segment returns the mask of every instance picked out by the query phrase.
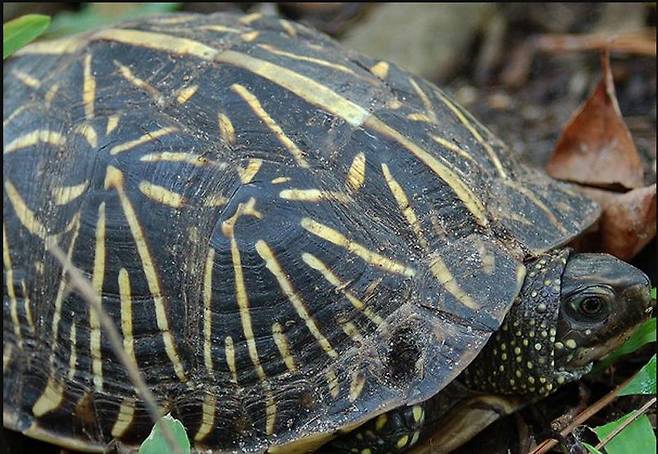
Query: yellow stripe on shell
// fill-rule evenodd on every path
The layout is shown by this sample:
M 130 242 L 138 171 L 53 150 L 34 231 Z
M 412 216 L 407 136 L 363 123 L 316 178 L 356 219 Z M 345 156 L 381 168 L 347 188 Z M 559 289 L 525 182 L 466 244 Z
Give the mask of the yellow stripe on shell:
M 92 286 L 100 298 L 100 302 L 102 306 L 103 285 L 105 274 L 105 266 L 106 254 L 105 243 L 106 221 L 105 201 L 99 205 L 98 212 L 98 217 L 95 230 L 95 247 L 92 280 Z M 99 315 L 95 308 L 92 306 L 89 311 L 89 317 L 90 333 L 89 337 L 90 343 L 90 354 L 92 362 L 91 366 L 94 386 L 97 391 L 102 391 L 103 387 L 103 367 L 101 351 L 101 327 Z
M 66 205 L 72 202 L 83 194 L 84 194 L 89 186 L 89 181 L 86 180 L 81 183 L 73 186 L 62 186 L 54 188 L 50 191 L 55 202 L 55 205 Z
M 258 44 L 259 47 L 275 55 L 283 56 L 289 58 L 310 63 L 329 68 L 349 74 L 355 77 L 359 77 L 353 70 L 345 66 L 317 58 L 300 55 L 280 50 L 269 44 Z
M 96 82 L 91 70 L 92 54 L 86 54 L 83 63 L 83 78 L 82 97 L 86 118 L 90 119 L 94 117 L 94 106 L 96 94 Z
M 218 113 L 218 124 L 220 135 L 225 142 L 230 145 L 234 144 L 236 140 L 235 129 L 230 119 L 227 115 L 223 113 Z
M 267 243 L 261 239 L 256 242 L 256 251 L 264 261 L 267 268 L 276 279 L 284 295 L 288 298 L 299 317 L 303 320 L 307 328 L 318 342 L 321 347 L 330 358 L 334 359 L 338 357 L 338 353 L 334 349 L 326 337 L 320 331 L 315 321 L 308 312 L 304 302 L 295 290 L 289 280 L 287 275 L 281 267 L 275 255 Z
M 412 278 L 415 274 L 415 270 L 372 251 L 357 243 L 346 238 L 343 234 L 332 228 L 322 224 L 310 218 L 303 218 L 301 221 L 301 226 L 311 233 L 325 240 L 337 245 L 358 256 L 371 265 L 379 267 L 388 272 L 405 275 Z
M 110 155 L 115 155 L 127 151 L 144 144 L 148 143 L 166 135 L 179 131 L 177 127 L 165 127 L 160 129 L 147 133 L 136 139 L 125 142 L 121 144 L 114 146 L 110 151 Z
M 365 172 L 366 158 L 364 152 L 358 152 L 355 156 L 352 162 L 348 171 L 345 184 L 348 190 L 352 192 L 358 192 L 365 183 Z
M 14 70 L 11 72 L 12 76 L 13 76 L 25 85 L 31 88 L 38 88 L 41 83 L 38 79 L 31 75 L 25 72 L 18 70 Z
M 382 169 L 386 181 L 399 207 L 423 249 L 428 249 L 428 244 L 423 233 L 421 225 L 415 213 L 409 203 L 409 200 L 404 190 L 391 173 L 388 167 L 385 163 L 381 163 Z
M 105 180 L 105 188 L 111 187 L 116 190 L 132 235 L 135 242 L 150 293 L 154 303 L 157 325 L 162 335 L 166 352 L 174 368 L 176 374 L 182 383 L 187 381 L 181 360 L 178 354 L 170 331 L 164 304 L 163 293 L 160 287 L 156 270 L 143 231 L 131 202 L 124 190 L 124 179 L 123 174 L 119 169 L 108 165 Z
M 198 89 L 198 85 L 194 85 L 186 87 L 185 87 L 179 90 L 177 94 L 176 101 L 180 104 L 184 104 L 196 93 Z
M 451 187 L 451 188 L 464 205 L 471 213 L 478 224 L 482 226 L 487 226 L 488 222 L 484 207 L 479 199 L 467 185 L 446 165 L 425 150 L 421 148 L 404 136 L 377 118 L 371 117 L 366 121 L 365 125 L 396 141 L 415 156 Z
M 228 367 L 231 374 L 231 378 L 233 383 L 237 383 L 237 369 L 235 359 L 235 353 L 234 344 L 231 336 L 227 336 L 225 339 L 225 347 L 224 351 L 225 351 L 226 362 Z
M 380 79 L 384 80 L 388 77 L 389 69 L 389 63 L 388 63 L 384 61 L 380 61 L 374 65 L 370 68 L 370 72 Z
M 337 375 L 332 369 L 328 369 L 325 375 L 329 389 L 329 393 L 334 399 L 338 397 L 340 390 L 340 386 Z
M 67 286 L 66 281 L 66 272 L 63 267 L 59 281 L 58 290 L 55 298 L 54 309 L 51 326 L 51 342 L 54 347 L 57 343 L 58 333 L 61 316 L 61 312 L 65 291 Z M 80 223 L 80 211 L 74 216 L 73 223 L 73 231 L 71 241 L 67 253 L 67 260 L 72 263 L 72 259 L 75 246 L 79 231 Z M 50 357 L 51 365 L 54 360 L 54 349 Z
M 141 181 L 139 184 L 140 191 L 148 198 L 158 203 L 174 208 L 182 208 L 185 204 L 185 200 L 183 196 L 164 187 L 145 181 Z
M 95 149 L 98 145 L 98 136 L 93 126 L 89 124 L 81 124 L 77 129 L 76 127 L 76 131 L 83 136 L 89 145 L 91 147 Z
M 241 97 L 242 97 L 259 119 L 274 133 L 277 138 L 292 155 L 296 163 L 301 167 L 308 167 L 308 164 L 304 158 L 304 153 L 298 147 L 285 133 L 269 114 L 265 110 L 256 96 L 245 87 L 239 84 L 232 84 L 231 89 Z
M 36 145 L 40 143 L 44 143 L 59 147 L 63 147 L 66 143 L 66 138 L 58 132 L 46 129 L 41 129 L 39 130 L 35 130 L 24 134 L 15 139 L 4 147 L 3 154 L 7 154 L 18 150 Z
M 23 342 L 20 327 L 20 322 L 18 317 L 17 302 L 14 286 L 14 280 L 12 264 L 9 245 L 5 225 L 3 222 L 3 266 L 5 274 L 7 294 L 9 301 L 10 314 L 11 322 L 16 339 L 18 348 L 22 350 Z
M 284 363 L 289 371 L 294 372 L 297 370 L 294 359 L 290 350 L 289 344 L 280 324 L 275 322 L 272 326 L 273 339 L 280 353 L 282 359 Z
M 474 126 L 451 100 L 438 90 L 434 90 L 437 95 L 458 119 L 469 131 L 474 138 L 482 145 L 502 178 L 509 178 L 503 167 L 496 153 L 487 141 L 482 137 Z
M 9 179 L 6 179 L 5 184 L 5 192 L 14 210 L 17 217 L 23 226 L 32 234 L 44 240 L 46 239 L 48 233 L 45 227 L 36 217 L 34 213 L 27 205 L 15 187 Z
M 74 53 L 88 42 L 80 38 L 80 36 L 73 36 L 55 40 L 35 42 L 23 47 L 14 54 L 15 56 L 32 55 L 60 55 Z
M 250 183 L 261 167 L 262 165 L 262 159 L 249 159 L 246 168 L 237 168 L 242 184 L 246 184 Z
M 26 320 L 30 331 L 33 335 L 35 332 L 34 319 L 32 314 L 31 305 L 31 301 L 29 297 L 25 281 L 24 279 L 21 279 L 21 285 L 23 297 L 23 303 Z
M 321 260 L 309 253 L 302 253 L 302 259 L 307 265 L 321 273 L 325 280 L 326 280 L 351 303 L 354 308 L 360 311 L 374 323 L 379 326 L 384 320 L 377 314 L 365 305 L 365 303 L 359 299 L 347 289 L 349 283 L 341 281 L 339 277 L 332 272 Z
M 53 378 L 49 377 L 48 381 L 44 390 L 33 406 L 32 409 L 32 414 L 38 418 L 43 416 L 46 414 L 51 412 L 60 406 L 64 399 L 64 386 Z
M 120 439 L 132 424 L 134 418 L 135 408 L 135 403 L 133 399 L 124 399 L 121 404 L 115 421 L 111 430 L 111 434 L 113 438 Z
M 212 357 L 212 276 L 215 254 L 215 250 L 211 247 L 208 252 L 204 269 L 203 299 L 204 303 L 204 311 L 203 315 L 204 323 L 204 362 L 208 373 L 210 377 L 214 377 L 214 373 Z
M 194 441 L 199 442 L 205 439 L 215 427 L 215 415 L 217 402 L 215 396 L 210 393 L 206 393 L 202 407 L 202 422 L 197 432 L 194 436 Z
M 348 401 L 353 402 L 357 400 L 361 394 L 365 385 L 366 378 L 364 373 L 360 371 L 356 371 L 351 374 L 349 394 L 348 395 Z
M 477 310 L 479 306 L 470 295 L 467 294 L 459 285 L 449 270 L 444 262 L 438 255 L 432 258 L 430 265 L 430 270 L 440 284 L 462 304 L 467 307 L 473 310 Z
M 118 125 L 120 120 L 120 116 L 115 114 L 116 115 L 112 115 L 108 116 L 105 134 L 108 135 L 112 133 L 116 128 Z
M 119 271 L 118 278 L 120 300 L 121 322 L 121 326 L 123 338 L 123 347 L 127 355 L 133 362 L 135 366 L 137 366 L 137 362 L 134 345 L 133 326 L 132 303 L 132 295 L 129 275 L 126 269 L 122 267 Z
M 213 31 L 223 33 L 239 33 L 242 31 L 241 30 L 234 28 L 221 25 L 206 25 L 198 27 L 199 30 L 209 31 Z
M 280 191 L 279 196 L 283 199 L 295 201 L 315 202 L 328 201 L 334 201 L 342 203 L 348 203 L 351 201 L 351 197 L 347 194 L 341 192 L 331 191 L 325 191 L 317 189 L 288 189 Z
M 446 139 L 437 135 L 430 134 L 430 137 L 437 143 L 447 149 L 457 154 L 461 157 L 477 165 L 478 165 L 477 161 L 471 156 L 463 149 L 454 143 L 449 141 Z
M 69 368 L 67 376 L 69 380 L 73 380 L 75 376 L 77 364 L 76 339 L 76 325 L 74 320 L 71 324 L 69 338 L 70 347 L 69 364 Z
M 162 34 L 122 29 L 108 29 L 94 34 L 93 39 L 104 39 L 185 55 L 192 55 L 200 58 L 229 64 L 242 68 L 271 81 L 313 104 L 343 119 L 353 126 L 358 127 L 365 123 L 367 127 L 379 132 L 396 141 L 420 160 L 449 185 L 475 217 L 479 225 L 486 226 L 487 222 L 482 204 L 472 191 L 446 166 L 426 151 L 377 118 L 372 116 L 368 110 L 339 95 L 329 88 L 310 78 L 284 67 L 231 50 L 219 51 L 197 41 Z

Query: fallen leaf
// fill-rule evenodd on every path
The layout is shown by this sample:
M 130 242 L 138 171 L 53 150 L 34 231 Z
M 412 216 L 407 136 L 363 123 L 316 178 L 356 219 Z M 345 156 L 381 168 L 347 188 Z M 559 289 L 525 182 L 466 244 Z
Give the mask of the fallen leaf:
M 644 172 L 642 163 L 629 131 L 622 117 L 616 97 L 607 51 L 602 57 L 603 76 L 592 95 L 572 117 L 565 127 L 546 168 L 548 173 L 555 178 L 589 185 L 606 187 L 620 185 L 626 188 L 638 188 L 644 186 Z
M 632 190 L 625 193 L 620 193 L 592 188 L 581 187 L 580 190 L 600 204 L 602 209 L 598 231 L 592 233 L 592 235 L 586 242 L 596 244 L 597 248 L 613 255 L 623 260 L 630 260 L 656 236 L 656 183 L 649 186 Z

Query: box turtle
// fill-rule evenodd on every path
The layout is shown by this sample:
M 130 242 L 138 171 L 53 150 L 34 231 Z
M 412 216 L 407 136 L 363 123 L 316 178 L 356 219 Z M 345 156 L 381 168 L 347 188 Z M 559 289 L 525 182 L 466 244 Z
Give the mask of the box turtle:
M 588 371 L 593 361 L 620 343 L 649 312 L 648 280 L 642 272 L 608 255 L 576 253 L 564 246 L 597 219 L 598 206 L 571 189 L 526 166 L 473 117 L 432 84 L 393 65 L 346 50 L 322 34 L 277 17 L 185 14 L 140 19 L 108 29 L 27 46 L 5 62 L 3 70 L 3 289 L 3 426 L 64 447 L 101 452 L 112 440 L 125 450 L 135 449 L 154 425 L 98 319 L 46 245 L 54 241 L 87 277 L 122 336 L 123 347 L 166 412 L 183 421 L 195 450 L 206 452 L 397 452 L 407 450 L 432 430 L 444 435 L 437 449 L 450 451 L 500 416 L 541 397 Z

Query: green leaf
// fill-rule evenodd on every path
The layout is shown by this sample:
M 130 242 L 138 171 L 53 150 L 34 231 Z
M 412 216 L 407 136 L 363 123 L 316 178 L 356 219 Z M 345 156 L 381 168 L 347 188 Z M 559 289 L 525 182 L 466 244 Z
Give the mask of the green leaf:
M 190 454 L 190 443 L 183 425 L 180 421 L 167 414 L 158 421 L 154 426 L 151 432 L 141 445 L 139 449 L 139 454 L 157 454 L 168 453 L 171 451 L 166 439 L 163 435 L 160 428 L 160 424 L 166 424 L 174 436 L 176 442 L 180 449 L 180 454 Z
M 133 19 L 143 16 L 170 12 L 180 8 L 181 2 L 155 3 L 96 3 L 92 2 L 84 6 L 78 12 L 63 11 L 59 13 L 54 17 L 52 26 L 48 32 L 48 37 L 59 37 L 94 30 L 128 18 Z
M 656 342 L 656 318 L 652 318 L 643 323 L 631 336 L 625 343 L 616 350 L 607 355 L 602 361 L 597 364 L 593 372 L 595 373 L 603 370 L 622 356 L 634 352 L 646 344 Z
M 3 60 L 42 34 L 49 26 L 51 20 L 50 17 L 44 15 L 30 14 L 19 17 L 3 24 Z
M 656 393 L 656 355 L 654 355 L 647 364 L 640 369 L 633 378 L 619 393 L 619 396 L 639 394 L 650 394 L 652 395 Z
M 657 296 L 657 292 L 656 287 L 653 287 L 651 290 L 650 294 L 652 299 L 655 300 L 656 300 Z
M 625 428 L 605 445 L 605 449 L 608 454 L 630 454 L 651 453 L 656 452 L 656 438 L 650 422 L 646 415 L 642 415 Z M 628 414 L 615 421 L 602 426 L 593 428 L 600 440 L 602 440 L 632 415 Z

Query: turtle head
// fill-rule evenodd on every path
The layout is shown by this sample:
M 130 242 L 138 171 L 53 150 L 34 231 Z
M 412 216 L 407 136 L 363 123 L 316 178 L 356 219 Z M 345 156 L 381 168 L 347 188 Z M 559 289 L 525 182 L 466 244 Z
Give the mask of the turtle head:
M 467 385 L 474 389 L 498 393 L 543 396 L 549 394 L 562 384 L 576 380 L 591 369 L 593 361 L 601 358 L 626 340 L 637 325 L 650 316 L 651 308 L 649 279 L 638 269 L 607 254 L 571 253 L 570 249 L 553 250 L 526 263 L 527 272 L 521 290 L 500 327 L 477 357 L 465 371 L 464 378 Z
M 562 276 L 560 304 L 555 345 L 555 357 L 556 367 L 568 370 L 577 370 L 601 358 L 624 342 L 636 326 L 648 317 L 652 309 L 650 295 L 650 281 L 644 273 L 631 265 L 606 254 L 581 253 L 570 255 Z

